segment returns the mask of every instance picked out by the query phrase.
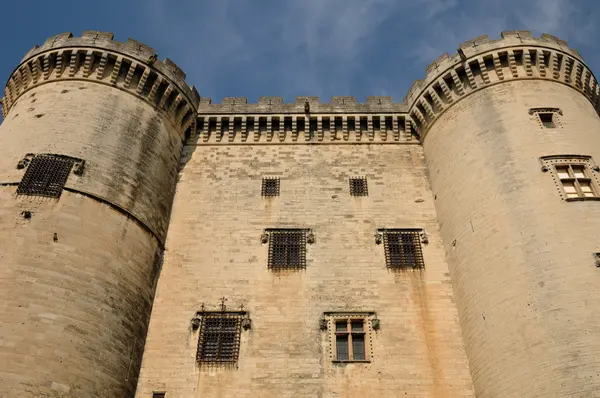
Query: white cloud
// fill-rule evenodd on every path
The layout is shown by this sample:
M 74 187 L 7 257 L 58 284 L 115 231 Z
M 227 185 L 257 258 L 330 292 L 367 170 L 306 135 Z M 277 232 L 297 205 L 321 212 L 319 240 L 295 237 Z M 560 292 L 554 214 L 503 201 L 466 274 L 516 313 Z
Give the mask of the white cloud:
M 597 0 L 420 0 L 231 0 L 205 1 L 186 0 L 176 9 L 169 0 L 151 0 L 147 10 L 152 26 L 159 30 L 164 46 L 172 52 L 172 56 L 184 69 L 203 95 L 247 95 L 253 99 L 260 95 L 282 95 L 289 99 L 295 95 L 373 95 L 390 93 L 399 101 L 414 79 L 424 77 L 424 67 L 445 52 L 454 53 L 461 42 L 485 34 L 497 39 L 502 30 L 527 29 L 537 35 L 546 32 L 571 41 L 571 45 L 595 46 L 596 25 L 590 15 L 600 16 L 600 7 L 591 5 Z M 584 11 L 586 5 L 594 8 L 594 12 Z M 591 60 L 598 59 L 594 52 Z

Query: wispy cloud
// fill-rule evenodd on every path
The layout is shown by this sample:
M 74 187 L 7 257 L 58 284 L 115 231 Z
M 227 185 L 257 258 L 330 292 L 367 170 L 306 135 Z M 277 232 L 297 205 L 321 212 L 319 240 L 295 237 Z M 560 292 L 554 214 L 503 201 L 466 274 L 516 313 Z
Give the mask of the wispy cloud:
M 593 70 L 600 60 L 598 44 L 593 41 L 598 29 L 589 15 L 600 16 L 600 7 L 595 0 L 506 0 L 499 2 L 492 0 L 305 0 L 301 1 L 257 0 L 181 1 L 176 8 L 170 0 L 149 0 L 148 19 L 160 34 L 161 44 L 184 69 L 202 94 L 220 100 L 220 96 L 248 96 L 252 100 L 261 95 L 280 95 L 291 101 L 295 95 L 320 95 L 326 100 L 332 95 L 391 95 L 400 100 L 414 79 L 424 76 L 424 67 L 444 52 L 454 52 L 459 43 L 483 34 L 497 38 L 502 30 L 527 29 L 538 35 L 545 31 L 567 40 L 586 55 Z

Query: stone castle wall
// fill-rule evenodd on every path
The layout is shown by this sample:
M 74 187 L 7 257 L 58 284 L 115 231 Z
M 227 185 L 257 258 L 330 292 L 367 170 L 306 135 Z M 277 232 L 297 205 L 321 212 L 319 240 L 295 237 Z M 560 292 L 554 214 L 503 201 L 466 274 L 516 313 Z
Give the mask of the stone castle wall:
M 598 201 L 567 201 L 551 171 L 542 167 L 541 156 L 565 155 L 600 157 L 597 139 L 600 86 L 580 55 L 563 41 L 546 33 L 537 39 L 525 31 L 509 31 L 496 41 L 483 36 L 461 44 L 456 55 L 444 54 L 427 67 L 426 78 L 415 82 L 401 104 L 388 97 L 370 97 L 362 105 L 352 97 L 334 97 L 327 104 L 314 97 L 297 97 L 293 103 L 284 103 L 281 97 L 261 97 L 255 105 L 230 96 L 217 105 L 185 84 L 185 74 L 171 60 L 159 61 L 151 48 L 133 40 L 118 44 L 108 33 L 61 34 L 30 50 L 8 80 L 3 100 L 2 149 L 3 241 L 7 246 L 3 308 L 7 337 L 0 347 L 11 360 L 1 372 L 5 386 L 27 397 L 53 393 L 65 396 L 132 395 L 163 246 L 166 250 L 153 308 L 136 397 L 166 390 L 167 396 L 453 396 L 507 397 L 534 396 L 591 396 L 600 386 L 593 358 L 598 351 L 599 315 L 592 302 L 597 280 L 593 231 L 598 230 Z M 201 367 L 195 358 L 199 337 L 190 320 L 199 310 L 217 310 L 222 297 L 229 309 L 248 311 L 253 327 L 242 332 L 239 359 L 234 367 Z M 14 166 L 29 153 L 59 153 L 87 160 L 85 175 L 69 177 L 60 201 L 14 196 L 23 171 Z M 369 363 L 333 363 L 330 331 L 320 329 L 320 320 L 331 311 L 367 313 L 378 318 L 381 328 L 371 331 Z M 277 272 L 267 269 L 267 245 L 260 241 L 265 228 L 311 228 L 317 241 L 307 246 L 307 269 L 294 272 Z M 423 247 L 425 269 L 391 272 L 385 266 L 384 249 L 374 238 L 379 228 L 423 228 L 430 239 Z M 280 177 L 281 197 L 264 198 L 259 191 L 262 177 Z M 348 177 L 367 176 L 369 187 L 368 197 L 349 196 Z M 532 108 L 557 111 L 556 128 L 545 128 Z M 35 352 L 48 359 L 42 371 L 34 362 Z M 95 370 L 91 379 L 76 362 Z M 36 337 L 25 345 L 22 336 Z M 22 218 L 32 208 L 32 219 Z
M 415 142 L 399 144 L 321 145 L 200 145 L 188 148 L 193 152 L 180 177 L 161 277 L 159 283 L 136 397 L 149 397 L 153 391 L 166 391 L 168 396 L 195 397 L 216 396 L 262 397 L 371 396 L 394 397 L 405 393 L 411 396 L 474 396 L 438 228 L 421 147 Z M 199 332 L 191 330 L 190 319 L 202 308 L 218 310 L 221 296 L 227 298 L 227 309 L 248 309 L 253 328 L 243 332 L 238 362 L 234 368 L 199 367 L 195 359 Z M 332 346 L 327 332 L 319 329 L 319 320 L 329 311 L 375 312 L 382 327 L 373 333 L 371 363 L 332 364 Z M 316 242 L 307 246 L 307 270 L 286 272 L 267 269 L 268 244 L 260 244 L 264 229 L 285 227 L 312 228 Z M 425 270 L 391 271 L 386 268 L 383 245 L 375 244 L 377 228 L 423 228 L 429 236 L 429 244 L 423 245 Z M 350 197 L 348 177 L 367 176 L 369 195 L 365 197 Z M 261 178 L 280 177 L 280 197 L 261 198 Z

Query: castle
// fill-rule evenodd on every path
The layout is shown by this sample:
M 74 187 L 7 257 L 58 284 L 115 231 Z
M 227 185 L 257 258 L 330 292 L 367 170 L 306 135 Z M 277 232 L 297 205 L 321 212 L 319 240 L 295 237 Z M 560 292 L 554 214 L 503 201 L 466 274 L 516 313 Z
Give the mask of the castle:
M 545 34 L 538 38 L 526 31 L 508 31 L 495 41 L 483 36 L 461 44 L 456 55 L 444 54 L 427 67 L 426 78 L 415 82 L 401 104 L 380 96 L 358 104 L 353 97 L 334 97 L 327 104 L 314 97 L 299 97 L 291 104 L 278 97 L 263 97 L 251 105 L 243 98 L 224 98 L 219 105 L 199 95 L 175 62 L 158 59 L 152 48 L 136 41 L 116 42 L 110 33 L 87 31 L 80 37 L 62 33 L 31 49 L 8 79 L 2 101 L 0 179 L 0 397 L 262 397 L 592 397 L 600 392 L 600 307 L 596 302 L 600 284 L 600 166 L 600 87 L 579 54 L 559 38 Z

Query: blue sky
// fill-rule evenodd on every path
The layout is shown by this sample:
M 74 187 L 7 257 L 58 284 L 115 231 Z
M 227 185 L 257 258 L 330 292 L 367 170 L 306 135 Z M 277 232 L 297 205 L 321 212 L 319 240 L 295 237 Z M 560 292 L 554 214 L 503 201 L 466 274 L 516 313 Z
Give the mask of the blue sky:
M 35 44 L 41 44 L 49 36 L 68 30 L 79 36 L 83 30 L 113 31 L 117 40 L 136 39 L 154 47 L 160 58 L 171 57 L 187 74 L 189 83 L 196 86 L 201 96 L 210 97 L 217 103 L 225 96 L 246 96 L 252 102 L 262 95 L 278 95 L 290 102 L 296 95 L 317 95 L 326 103 L 334 95 L 352 95 L 362 102 L 367 95 L 390 95 L 397 101 L 401 101 L 413 81 L 424 76 L 426 65 L 445 52 L 454 53 L 459 43 L 483 34 L 498 39 L 502 30 L 528 29 L 538 36 L 544 31 L 559 37 L 581 52 L 593 72 L 600 75 L 600 1 L 596 0 L 224 0 L 62 1 L 38 1 L 21 2 L 4 0 L 0 8 L 3 17 L 0 26 L 0 79 L 4 83 L 23 55 Z

